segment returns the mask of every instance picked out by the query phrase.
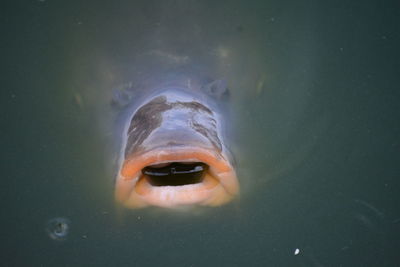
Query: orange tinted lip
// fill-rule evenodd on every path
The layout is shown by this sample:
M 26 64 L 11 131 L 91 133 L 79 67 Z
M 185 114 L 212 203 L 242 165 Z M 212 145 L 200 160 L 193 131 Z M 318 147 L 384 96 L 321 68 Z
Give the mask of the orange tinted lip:
M 176 148 L 161 148 L 146 152 L 136 156 L 132 156 L 123 162 L 122 167 L 118 175 L 116 183 L 116 191 L 115 195 L 117 200 L 126 206 L 132 208 L 138 208 L 148 206 L 156 206 L 172 208 L 176 207 L 201 205 L 202 206 L 218 206 L 230 201 L 239 191 L 239 186 L 235 171 L 226 158 L 212 150 L 208 149 L 192 147 Z M 209 166 L 209 170 L 201 183 L 178 186 L 155 186 L 151 185 L 146 177 L 141 171 L 144 167 L 169 162 L 203 162 Z

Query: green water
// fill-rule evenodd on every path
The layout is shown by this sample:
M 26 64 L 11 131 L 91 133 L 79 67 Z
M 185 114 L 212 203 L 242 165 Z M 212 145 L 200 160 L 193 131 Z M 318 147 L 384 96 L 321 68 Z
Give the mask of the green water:
M 77 2 L 29 1 L 5 5 L 1 11 L 2 88 L 1 93 L 2 151 L 1 214 L 2 266 L 397 266 L 399 261 L 398 250 L 400 237 L 399 182 L 399 68 L 399 4 L 393 1 L 338 2 L 306 1 L 163 1 Z M 112 89 L 143 75 L 141 56 L 150 51 L 170 61 L 188 60 L 207 67 L 211 61 L 216 75 L 227 80 L 231 90 L 233 119 L 232 146 L 242 187 L 241 198 L 224 207 L 188 212 L 174 212 L 162 210 L 125 210 L 114 204 L 111 162 L 113 114 L 109 105 Z M 69 226 L 65 240 L 53 240 L 45 230 L 50 220 L 59 217 L 66 218 Z

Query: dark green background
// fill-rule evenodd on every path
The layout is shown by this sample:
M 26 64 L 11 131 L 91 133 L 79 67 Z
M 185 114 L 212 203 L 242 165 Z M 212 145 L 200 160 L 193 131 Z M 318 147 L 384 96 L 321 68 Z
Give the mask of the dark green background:
M 397 1 L 79 1 L 23 1 L 3 3 L 0 13 L 1 41 L 1 171 L 1 266 L 395 266 L 399 264 L 400 226 L 399 107 L 400 93 L 399 88 L 400 6 Z M 110 117 L 107 102 L 112 88 L 127 81 L 138 65 L 134 55 L 155 49 L 199 59 L 216 57 L 214 51 L 229 51 L 220 73 L 231 84 L 234 115 L 234 149 L 238 162 L 238 172 L 243 188 L 241 198 L 228 206 L 188 213 L 153 210 L 127 211 L 114 206 L 112 178 L 107 165 Z M 71 220 L 71 230 L 66 240 L 56 241 L 49 238 L 45 230 L 47 221 L 57 216 Z M 300 248 L 300 255 L 294 255 L 295 248 Z

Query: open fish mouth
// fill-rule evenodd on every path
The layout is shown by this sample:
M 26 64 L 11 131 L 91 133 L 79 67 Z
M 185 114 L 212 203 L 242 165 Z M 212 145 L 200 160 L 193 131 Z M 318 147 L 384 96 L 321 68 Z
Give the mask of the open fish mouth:
M 116 186 L 116 200 L 131 208 L 139 208 L 149 206 L 155 206 L 171 208 L 190 206 L 218 206 L 228 202 L 239 193 L 239 186 L 235 171 L 226 157 L 222 154 L 209 148 L 180 146 L 176 147 L 163 147 L 135 154 L 131 156 L 124 161 L 117 177 Z
M 204 176 L 208 169 L 208 165 L 200 162 L 167 162 L 162 164 L 152 165 L 148 166 L 142 169 L 142 173 L 147 180 L 148 178 L 148 182 L 154 186 L 180 186 L 192 184 L 200 183 L 204 180 Z

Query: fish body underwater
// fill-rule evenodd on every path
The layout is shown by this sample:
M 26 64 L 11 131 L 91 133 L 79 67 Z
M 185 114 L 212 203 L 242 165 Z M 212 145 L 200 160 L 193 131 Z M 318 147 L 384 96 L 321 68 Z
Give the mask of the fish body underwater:
M 120 147 L 119 159 L 117 163 L 118 167 L 115 182 L 115 198 L 117 202 L 128 208 L 141 208 L 151 206 L 167 208 L 181 208 L 201 206 L 219 206 L 229 202 L 239 193 L 239 184 L 234 167 L 233 158 L 228 147 L 228 138 L 231 121 L 228 110 L 229 91 L 225 81 L 216 79 L 197 79 L 190 75 L 174 75 L 162 80 L 153 79 L 151 83 L 144 83 L 134 86 L 130 85 L 124 94 L 128 100 L 121 116 L 123 122 L 119 133 Z

